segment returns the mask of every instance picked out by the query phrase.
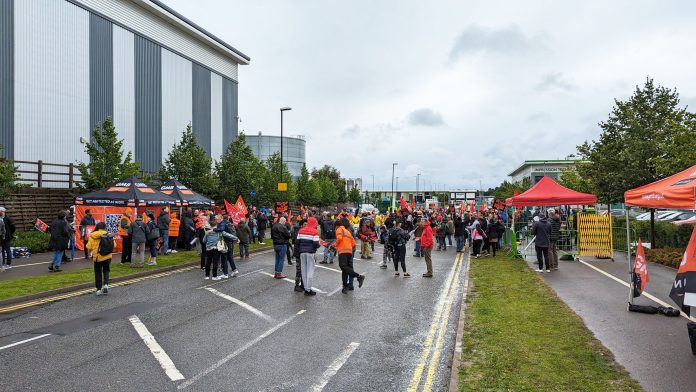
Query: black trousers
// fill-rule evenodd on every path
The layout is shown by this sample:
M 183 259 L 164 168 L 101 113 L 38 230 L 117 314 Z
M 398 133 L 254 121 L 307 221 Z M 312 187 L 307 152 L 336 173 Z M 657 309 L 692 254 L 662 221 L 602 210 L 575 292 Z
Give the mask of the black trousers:
M 536 254 L 539 267 L 540 270 L 548 269 L 552 268 L 550 267 L 549 258 L 548 247 L 543 247 L 535 246 Z M 546 263 L 546 267 L 544 269 L 544 262 Z
M 265 229 L 263 230 L 258 230 L 258 238 L 259 242 L 263 242 L 265 238 Z
M 111 259 L 99 262 L 94 262 L 95 281 L 96 289 L 101 290 L 104 285 L 108 285 L 110 268 Z
M 212 266 L 212 276 L 217 277 L 218 270 L 220 259 L 221 253 L 216 249 L 214 249 L 205 251 L 206 256 L 205 273 L 205 277 L 210 277 L 211 271 Z
M 406 249 L 405 245 L 400 245 L 402 246 L 396 246 L 395 245 L 393 253 L 394 252 L 393 262 L 395 270 L 396 271 L 398 272 L 399 263 L 400 263 L 402 268 L 403 272 L 406 272 L 405 260 L 406 254 Z
M 129 263 L 130 265 L 132 258 L 132 237 L 130 236 L 124 236 L 122 239 L 122 250 L 121 263 Z
M 293 246 L 289 243 L 287 243 L 286 256 L 288 263 L 291 263 L 293 255 L 292 256 L 293 250 Z
M 356 278 L 360 276 L 360 274 L 356 273 L 352 267 L 350 263 L 351 258 L 352 254 L 348 253 L 344 253 L 338 255 L 339 266 L 342 272 L 342 284 L 346 288 L 349 277 Z
M 489 239 L 488 242 L 488 252 L 490 253 L 492 248 L 492 253 L 494 257 L 498 248 L 498 241 L 500 241 L 496 238 L 497 239 Z
M 473 251 L 474 255 L 480 255 L 481 249 L 481 248 L 483 241 L 482 239 L 474 239 L 473 242 Z
M 230 271 L 234 271 L 237 269 L 235 264 L 234 259 L 233 243 L 231 241 L 228 245 L 228 252 L 220 255 L 221 260 L 223 274 L 227 276 Z

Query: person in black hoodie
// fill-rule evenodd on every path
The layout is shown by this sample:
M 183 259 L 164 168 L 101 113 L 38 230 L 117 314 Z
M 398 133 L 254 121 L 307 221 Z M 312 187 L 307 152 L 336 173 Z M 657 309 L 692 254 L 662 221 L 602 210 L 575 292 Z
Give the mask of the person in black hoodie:
M 296 224 L 292 227 L 291 236 L 291 241 L 294 245 L 293 247 L 288 249 L 293 249 L 292 254 L 296 261 L 296 267 L 295 286 L 294 291 L 299 292 L 304 291 L 303 279 L 302 274 L 300 259 L 300 249 L 297 242 L 299 231 L 305 226 L 307 222 L 303 220 L 299 214 L 296 219 Z
M 456 252 L 460 253 L 463 252 L 465 241 L 465 231 L 466 225 L 462 220 L 461 216 L 456 216 L 454 223 L 454 233 L 456 245 Z
M 559 258 L 558 259 L 557 243 L 560 239 L 561 219 L 553 208 L 548 210 L 549 217 L 549 221 L 551 228 L 550 234 L 549 255 L 549 259 L 550 266 L 552 270 L 557 270 Z
M 54 250 L 54 255 L 52 264 L 47 268 L 52 272 L 61 272 L 60 268 L 65 250 L 67 250 L 69 246 L 70 236 L 70 230 L 69 225 L 66 219 L 67 213 L 61 210 L 58 214 L 56 219 L 50 224 L 50 236 L 49 247 Z
M 535 272 L 550 272 L 549 255 L 548 251 L 550 243 L 551 227 L 545 216 L 543 216 L 534 218 L 535 221 L 532 226 L 532 232 L 535 237 L 535 248 L 539 267 Z
M 288 242 L 291 238 L 291 234 L 287 226 L 287 222 L 285 217 L 281 217 L 271 228 L 271 236 L 274 245 L 275 259 L 275 271 L 274 278 L 279 279 L 288 278 L 283 272 L 284 261 L 288 248 Z
M 266 216 L 263 212 L 259 212 L 257 216 L 257 227 L 259 244 L 266 244 L 264 243 L 265 235 L 265 231 L 267 227 L 268 223 L 268 220 Z
M 183 238 L 185 250 L 190 251 L 192 248 L 191 242 L 195 237 L 195 224 L 193 220 L 192 211 L 185 211 L 183 217 L 181 224 L 181 233 Z

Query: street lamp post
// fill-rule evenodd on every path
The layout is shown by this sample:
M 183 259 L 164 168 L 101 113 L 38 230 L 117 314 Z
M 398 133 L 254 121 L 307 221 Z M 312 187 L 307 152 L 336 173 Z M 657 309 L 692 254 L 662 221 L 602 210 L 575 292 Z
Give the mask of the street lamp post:
M 281 128 L 280 126 L 281 131 L 280 150 L 280 181 L 282 184 L 283 180 L 283 114 L 285 111 L 289 111 L 293 109 L 289 107 L 281 107 L 280 110 L 281 124 L 280 122 Z
M 372 179 L 372 185 L 373 195 L 375 191 L 375 178 L 374 174 L 371 175 Z
M 416 177 L 416 202 L 418 201 L 419 187 L 419 181 L 421 173 L 418 173 Z
M 392 170 L 392 180 L 391 199 L 391 209 L 393 212 L 395 207 L 394 192 L 394 182 L 395 166 L 399 164 L 397 163 L 393 163 Z

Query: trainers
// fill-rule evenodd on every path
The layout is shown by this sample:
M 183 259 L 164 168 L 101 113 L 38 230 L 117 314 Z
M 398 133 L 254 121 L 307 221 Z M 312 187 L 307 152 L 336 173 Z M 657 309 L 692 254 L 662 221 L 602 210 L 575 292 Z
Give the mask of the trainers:
M 96 290 L 96 296 L 101 296 L 102 294 L 102 290 Z
M 358 286 L 360 289 L 363 285 L 363 283 L 365 279 L 365 275 L 361 275 L 357 278 L 358 282 Z
M 170 250 L 172 251 L 170 252 L 175 254 L 179 252 L 176 250 Z
M 235 269 L 231 274 L 231 277 L 235 277 L 235 276 L 239 275 L 239 271 Z
M 265 242 L 260 242 L 259 245 L 265 245 Z
M 229 275 L 225 274 L 224 274 L 219 277 L 222 279 L 228 279 L 229 277 Z
M 403 274 L 404 278 L 408 278 L 411 277 L 410 273 L 407 272 Z
M 310 291 L 304 291 L 304 295 L 307 296 L 315 296 L 317 293 L 312 290 L 308 290 Z
M 217 281 L 221 280 L 221 277 L 219 276 L 214 277 L 212 279 L 213 281 Z
M 542 272 L 544 271 L 540 269 L 536 269 L 535 272 Z
M 293 265 L 294 264 L 293 261 L 288 261 L 288 265 Z
M 276 273 L 274 276 L 275 279 L 282 279 L 287 278 L 287 275 L 286 275 L 282 273 Z
M 430 278 L 434 276 L 432 274 L 424 273 L 426 274 L 421 275 L 426 278 Z
M 211 278 L 207 276 L 206 277 L 205 275 L 204 280 L 208 280 Z
M 300 292 L 305 291 L 303 287 L 304 286 L 297 285 L 294 287 L 294 291 L 296 292 Z
M 552 271 L 550 269 L 546 269 L 546 273 L 550 273 Z
M 108 294 L 108 285 L 106 284 L 104 284 L 102 288 L 103 295 L 104 294 Z
M 155 262 L 150 262 L 146 265 L 151 266 L 155 266 L 158 264 Z
M 327 262 L 325 261 L 320 261 L 319 264 L 327 264 Z
M 394 275 L 396 276 L 400 276 L 400 272 L 397 271 L 397 273 L 396 271 Z
M 347 294 L 347 290 L 348 291 L 346 287 L 342 287 L 344 288 L 340 291 L 344 294 Z

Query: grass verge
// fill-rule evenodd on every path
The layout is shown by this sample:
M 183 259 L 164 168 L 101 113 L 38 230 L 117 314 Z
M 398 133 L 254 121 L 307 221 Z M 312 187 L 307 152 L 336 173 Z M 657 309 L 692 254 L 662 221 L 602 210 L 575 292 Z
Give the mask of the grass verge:
M 68 270 L 58 273 L 47 273 L 39 275 L 22 277 L 14 279 L 6 280 L 0 282 L 0 300 L 8 299 L 81 284 L 94 282 L 94 274 L 93 269 L 90 264 L 84 268 Z M 158 266 L 146 266 L 142 268 L 133 268 L 128 265 L 117 263 L 111 263 L 110 276 L 112 278 L 134 274 L 149 270 L 155 270 L 182 264 L 200 259 L 195 251 L 189 252 L 181 252 L 167 256 L 158 257 L 157 262 Z M 272 244 L 268 243 L 265 245 L 251 244 L 250 249 L 272 248 Z
M 614 360 L 612 355 L 593 335 L 585 326 L 580 318 L 559 299 L 548 285 L 522 261 L 500 257 L 491 259 L 479 259 L 471 262 L 470 279 L 473 286 L 468 296 L 465 322 L 462 343 L 462 367 L 459 372 L 461 391 L 642 391 L 640 385 Z

